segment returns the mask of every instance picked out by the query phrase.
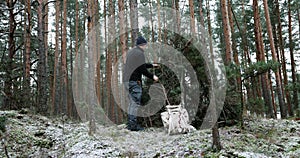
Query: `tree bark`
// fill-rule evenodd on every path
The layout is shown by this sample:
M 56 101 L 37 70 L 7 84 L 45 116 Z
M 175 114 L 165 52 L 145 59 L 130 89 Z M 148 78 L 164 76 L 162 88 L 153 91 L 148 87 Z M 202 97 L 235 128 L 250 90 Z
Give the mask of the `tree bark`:
M 292 80 L 294 84 L 297 83 L 296 70 L 296 66 L 294 56 L 294 49 L 292 29 L 292 25 L 291 8 L 291 0 L 288 0 L 288 25 L 289 43 L 290 57 L 291 61 L 292 79 Z M 296 109 L 296 113 L 299 118 L 300 116 L 300 108 L 298 100 L 298 93 L 296 88 L 294 86 L 293 91 L 293 100 L 294 108 Z
M 91 32 L 94 24 L 93 18 L 92 18 L 94 15 L 93 8 L 94 4 L 94 0 L 88 0 L 88 6 L 87 10 L 88 14 L 87 21 L 88 19 L 88 51 L 87 56 L 88 54 L 88 75 L 90 79 L 88 86 L 88 89 L 92 91 L 93 93 L 94 87 L 94 69 L 93 54 L 95 50 L 95 44 L 93 38 L 93 33 Z M 94 112 L 94 104 L 95 100 L 92 99 L 95 99 L 93 94 L 89 94 L 89 100 L 87 100 L 89 117 L 89 130 L 88 134 L 91 135 L 92 135 L 96 132 L 96 128 Z
M 177 32 L 180 32 L 181 21 L 180 16 L 179 4 L 179 0 L 175 0 L 175 8 L 177 12 L 176 17 L 177 28 Z
M 26 7 L 26 16 L 25 33 L 25 56 L 24 54 L 25 60 L 25 70 L 24 87 L 24 97 L 27 98 L 27 102 L 25 102 L 27 109 L 29 106 L 30 103 L 31 105 L 31 97 L 30 92 L 31 94 L 30 81 L 30 71 L 31 65 L 30 61 L 31 51 L 31 5 L 30 0 L 27 0 L 25 5 Z
M 67 89 L 68 81 L 67 62 L 67 27 L 66 29 L 67 21 L 67 0 L 63 0 L 63 18 L 62 35 L 62 41 L 61 45 L 62 49 L 61 56 L 61 68 L 63 81 L 62 84 L 62 100 L 63 104 L 61 105 L 63 110 L 63 112 L 67 114 L 67 116 L 70 116 L 70 108 L 68 104 L 68 87 Z
M 122 66 L 123 68 L 123 64 L 127 63 L 126 62 L 126 57 L 127 53 L 126 46 L 126 36 L 125 31 L 126 33 L 125 24 L 125 19 L 124 14 L 125 16 L 124 0 L 118 0 L 119 13 L 119 17 L 120 25 L 119 24 L 121 34 L 120 37 L 121 52 L 122 56 L 122 62 L 123 60 Z M 120 97 L 121 98 L 123 99 L 120 99 L 119 104 L 121 104 L 120 107 L 124 104 L 123 100 L 125 100 L 122 98 L 127 97 L 123 95 L 124 90 L 125 90 L 123 86 L 119 89 L 121 89 Z M 119 108 L 118 114 L 118 118 L 119 122 L 122 122 L 123 120 L 123 114 L 121 109 Z
M 45 45 L 44 43 L 45 47 L 45 64 L 47 68 L 48 66 L 48 25 L 49 17 L 48 19 L 49 15 L 48 17 L 49 8 L 48 4 L 44 4 L 44 14 L 43 16 L 44 20 L 43 18 L 44 24 L 44 39 Z
M 217 121 L 212 129 L 213 141 L 212 149 L 213 148 L 215 150 L 220 151 L 222 148 L 220 141 L 220 139 L 218 127 L 218 125 Z
M 195 36 L 196 31 L 195 28 L 195 22 L 194 9 L 194 5 L 193 0 L 189 0 L 189 4 L 190 16 L 190 25 L 191 33 L 192 37 Z
M 126 43 L 125 41 L 126 37 L 125 30 L 126 32 L 125 27 L 125 16 L 124 18 L 125 11 L 124 4 L 124 0 L 118 0 L 119 14 L 120 27 L 120 31 L 122 34 L 120 36 L 120 40 L 121 48 L 123 63 L 125 63 L 126 57 Z
M 138 35 L 139 30 L 138 27 L 138 5 L 137 0 L 131 0 L 129 1 L 130 7 L 130 14 L 131 30 L 131 38 L 132 36 L 131 42 L 132 40 L 131 46 L 134 47 L 135 45 L 135 41 Z
M 284 46 L 284 41 L 282 35 L 282 30 L 281 17 L 280 17 L 281 15 L 279 7 L 279 3 L 278 0 L 276 0 L 276 12 L 278 27 L 278 29 L 277 29 L 279 37 L 278 37 L 280 53 L 281 54 L 281 58 L 282 68 L 284 80 L 284 87 L 287 87 L 288 85 L 288 79 L 286 67 L 286 62 Z M 287 101 L 288 111 L 290 116 L 293 116 L 293 111 L 291 105 L 291 99 L 289 90 L 284 90 L 286 88 L 283 88 L 283 91 L 285 92 Z
M 15 20 L 14 8 L 14 4 L 13 0 L 6 0 L 9 13 L 9 26 L 8 45 L 8 52 L 9 52 L 5 67 L 6 69 L 4 85 L 4 91 L 5 95 L 4 102 L 4 109 L 12 109 L 13 104 L 13 100 L 12 85 L 13 85 L 12 80 L 12 79 L 13 59 L 15 54 L 15 44 L 14 35 L 16 27 Z
M 211 24 L 210 11 L 210 7 L 209 0 L 206 0 L 207 16 L 208 34 L 209 32 L 209 47 L 210 53 L 212 60 L 213 64 L 214 63 L 214 59 L 213 61 L 214 57 L 213 51 L 212 40 L 212 29 Z
M 257 0 L 253 0 L 254 19 L 254 23 L 255 27 L 254 29 L 256 42 L 257 60 L 265 62 L 265 55 L 263 45 L 262 33 L 261 28 L 260 18 L 259 13 L 258 4 Z M 271 100 L 270 90 L 268 82 L 269 82 L 268 75 L 267 73 L 263 73 L 260 78 L 261 80 L 263 96 L 265 104 L 267 110 L 266 111 L 267 116 L 270 117 L 275 118 L 275 116 L 272 109 L 274 109 L 273 108 Z
M 269 12 L 267 0 L 263 0 L 263 2 L 264 8 L 266 21 L 267 25 L 267 30 L 270 42 L 270 46 L 272 54 L 272 57 L 275 62 L 279 61 L 278 60 L 276 54 L 276 53 L 273 36 L 272 29 L 272 27 Z M 286 106 L 285 107 L 282 91 L 282 83 L 280 78 L 279 69 L 277 68 L 274 73 L 275 73 L 276 85 L 276 89 L 279 103 L 281 115 L 281 118 L 285 118 L 287 117 L 287 113 Z
M 38 0 L 39 5 L 38 6 L 37 12 L 38 16 L 38 38 L 39 42 L 38 43 L 39 47 L 38 52 L 39 53 L 38 70 L 37 77 L 38 75 L 38 98 L 37 96 L 38 101 L 37 104 L 38 102 L 37 108 L 39 113 L 43 114 L 47 114 L 47 108 L 48 110 L 47 103 L 47 97 L 48 99 L 47 92 L 47 83 L 48 79 L 47 77 L 46 60 L 44 36 L 44 30 L 45 26 L 44 25 L 44 21 L 43 17 L 44 15 L 44 11 L 43 7 L 44 5 L 44 1 L 42 0 Z
M 76 58 L 79 58 L 79 39 L 78 35 L 79 29 L 79 4 L 78 0 L 76 0 L 75 3 L 75 54 Z M 79 97 L 78 89 L 79 91 L 78 85 L 79 87 L 78 83 L 78 79 L 75 83 L 74 89 L 73 89 L 75 93 L 75 96 L 73 97 Z M 74 76 L 77 78 L 79 78 L 78 69 L 80 68 L 76 68 L 74 72 Z
M 116 79 L 114 77 L 113 82 L 114 86 L 112 87 L 111 88 L 112 72 L 112 63 L 115 61 L 116 53 L 115 47 L 116 45 L 114 38 L 115 36 L 115 11 L 114 2 L 113 0 L 109 0 L 109 12 L 111 17 L 109 19 L 109 25 L 108 40 L 109 44 L 108 48 L 107 67 L 107 82 L 108 104 L 110 107 L 110 112 L 111 120 L 114 122 L 116 122 L 115 108 L 114 99 L 112 92 L 112 88 L 117 86 L 115 84 Z M 133 29 L 133 34 L 136 34 L 135 31 L 137 29 Z M 136 14 L 137 10 L 136 11 L 135 9 L 134 14 Z M 134 22 L 135 20 L 136 16 L 135 18 L 134 16 Z
M 227 65 L 231 62 L 232 58 L 231 55 L 232 57 L 231 53 L 232 51 L 230 39 L 230 30 L 228 14 L 227 3 L 226 1 L 228 0 L 220 0 L 221 2 L 221 10 L 222 14 L 223 28 L 224 33 L 225 47 L 225 64 Z
M 157 13 L 158 27 L 158 42 L 161 42 L 161 25 L 160 10 L 160 0 L 157 0 Z
M 60 49 L 59 42 L 59 35 L 60 37 L 59 30 L 59 25 L 60 7 L 60 1 L 56 1 L 55 4 L 55 12 L 56 10 L 55 19 L 55 47 L 54 60 L 53 77 L 52 99 L 51 114 L 57 114 L 59 110 L 57 106 L 56 101 L 57 81 L 58 69 L 59 47 Z
M 202 26 L 203 28 L 204 26 L 204 22 L 203 9 L 203 0 L 198 0 L 199 6 L 199 14 L 200 18 L 199 16 L 200 22 L 200 23 Z

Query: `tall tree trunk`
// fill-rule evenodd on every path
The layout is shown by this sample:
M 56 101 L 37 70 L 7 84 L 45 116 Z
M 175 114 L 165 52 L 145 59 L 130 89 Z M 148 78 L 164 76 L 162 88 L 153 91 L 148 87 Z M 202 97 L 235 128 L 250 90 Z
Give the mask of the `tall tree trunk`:
M 63 81 L 62 84 L 62 98 L 63 104 L 61 105 L 63 110 L 63 112 L 67 114 L 67 116 L 70 116 L 70 108 L 68 105 L 68 87 L 67 89 L 68 81 L 67 62 L 67 27 L 66 29 L 67 21 L 67 0 L 63 0 L 63 18 L 62 35 L 62 41 L 61 45 L 62 49 L 61 56 L 61 68 Z
M 257 60 L 265 62 L 265 55 L 263 45 L 262 33 L 261 28 L 260 18 L 259 13 L 258 4 L 257 0 L 253 0 L 254 19 L 254 24 L 255 26 L 254 30 L 255 34 L 255 38 L 257 53 Z M 272 109 L 273 109 L 272 103 L 271 100 L 270 90 L 268 82 L 269 82 L 268 75 L 269 74 L 265 73 L 261 75 L 261 80 L 263 95 L 264 100 L 267 111 L 266 112 L 267 116 L 270 117 L 275 118 L 275 116 Z
M 47 92 L 47 83 L 48 77 L 47 79 L 46 60 L 45 48 L 44 35 L 44 21 L 43 17 L 44 15 L 44 11 L 43 7 L 44 5 L 44 1 L 42 0 L 38 0 L 39 3 L 37 11 L 38 17 L 38 38 L 39 42 L 38 43 L 39 47 L 38 52 L 39 53 L 38 70 L 37 77 L 38 75 L 38 103 L 37 108 L 39 113 L 44 114 L 48 113 L 47 112 L 47 97 L 48 99 Z
M 118 0 L 119 14 L 120 27 L 120 31 L 122 34 L 120 36 L 120 42 L 122 55 L 123 63 L 125 63 L 126 57 L 126 43 L 125 41 L 126 37 L 125 30 L 126 32 L 125 27 L 125 16 L 124 18 L 125 11 L 124 4 L 124 0 Z
M 276 54 L 276 53 L 273 36 L 272 29 L 271 21 L 270 19 L 268 5 L 267 0 L 263 0 L 263 2 L 264 8 L 266 21 L 267 25 L 267 31 L 269 36 L 270 44 L 271 51 L 273 60 L 276 62 L 278 61 Z M 285 107 L 282 91 L 282 83 L 280 78 L 279 69 L 277 68 L 274 73 L 275 73 L 276 85 L 276 89 L 279 103 L 281 115 L 281 118 L 285 118 L 287 117 L 287 113 L 286 106 Z
M 248 44 L 246 36 L 247 28 L 247 24 L 245 19 L 244 17 L 243 23 L 243 27 L 240 31 L 242 32 L 242 41 L 243 55 L 243 62 L 241 62 L 245 64 L 241 65 L 246 69 L 248 65 L 251 65 L 251 60 L 249 54 Z M 256 83 L 255 82 L 251 82 L 252 79 L 253 81 L 253 77 L 252 77 L 244 81 L 246 86 L 247 96 L 247 102 L 256 98 L 254 94 L 255 90 L 254 91 L 251 87 L 250 89 L 251 85 L 255 85 L 252 87 L 256 87 Z M 245 17 L 244 0 L 242 0 L 242 16 Z M 244 112 L 251 109 L 249 109 L 243 108 Z M 245 105 L 244 102 L 243 104 Z M 252 112 L 251 110 L 250 112 Z
M 222 21 L 223 21 L 224 38 L 225 42 L 225 64 L 229 64 L 230 63 L 232 59 L 231 54 L 232 50 L 230 40 L 230 30 L 228 14 L 228 10 L 226 6 L 227 6 L 227 0 L 220 0 L 221 2 Z
M 149 7 L 150 11 L 150 16 L 151 30 L 151 42 L 154 43 L 155 41 L 154 35 L 155 35 L 154 31 L 153 18 L 153 12 L 152 5 L 152 1 L 149 1 L 149 3 L 150 9 Z
M 12 84 L 13 86 L 12 79 L 13 60 L 15 53 L 15 46 L 14 35 L 16 27 L 15 24 L 14 3 L 13 0 L 6 0 L 8 9 L 9 11 L 9 28 L 8 45 L 8 49 L 9 53 L 8 58 L 6 62 L 6 69 L 4 85 L 4 91 L 5 95 L 4 102 L 4 108 L 7 109 L 12 109 L 13 103 L 12 94 L 13 96 L 12 89 Z
M 236 41 L 235 39 L 234 26 L 233 18 L 232 9 L 231 5 L 230 0 L 228 0 L 228 4 L 227 6 L 229 22 L 230 26 L 231 33 L 232 49 L 233 53 L 233 57 L 234 63 L 238 66 L 236 67 L 240 67 L 240 65 L 238 57 L 238 53 Z M 237 84 L 237 91 L 241 91 L 241 77 L 238 77 L 236 78 Z M 239 71 L 239 76 L 240 76 L 240 72 Z
M 26 21 L 27 19 L 25 26 L 25 56 L 24 54 L 25 60 L 25 70 L 24 87 L 24 97 L 29 101 L 25 102 L 27 109 L 29 106 L 29 104 L 31 104 L 31 98 L 30 78 L 30 71 L 31 65 L 30 61 L 31 49 L 31 4 L 30 0 L 27 0 L 26 3 Z
M 203 0 L 198 0 L 199 6 L 199 14 L 200 18 L 199 16 L 200 23 L 202 26 L 203 28 L 204 26 L 204 22 L 203 9 Z
M 75 3 L 75 54 L 76 58 L 79 58 L 79 34 L 78 36 L 79 28 L 79 4 L 78 0 L 76 0 Z M 79 90 L 78 85 L 79 87 L 78 82 L 79 81 L 75 82 L 75 84 L 74 89 L 73 89 L 75 93 L 75 97 L 79 97 L 79 93 L 78 92 Z M 77 78 L 79 78 L 78 68 L 79 69 L 78 67 L 74 72 L 74 76 Z
M 213 141 L 212 149 L 213 148 L 215 150 L 220 151 L 222 148 L 220 140 L 219 132 L 218 127 L 218 123 L 215 123 L 215 124 L 212 129 Z
M 234 83 L 235 81 L 236 89 L 236 93 L 240 95 L 241 112 L 239 114 L 239 119 L 242 120 L 243 102 L 243 96 L 242 85 L 240 69 L 240 65 L 238 55 L 237 45 L 236 41 L 233 17 L 233 10 L 231 5 L 230 0 L 228 0 L 227 11 L 228 9 L 228 15 L 231 33 L 232 48 L 233 54 L 233 60 L 236 65 L 238 72 L 238 76 L 236 77 Z M 236 23 L 238 27 L 239 27 L 238 23 Z
M 55 19 L 55 47 L 54 60 L 53 77 L 52 99 L 51 114 L 57 114 L 59 109 L 58 108 L 56 103 L 56 99 L 57 83 L 58 66 L 59 50 L 60 46 L 59 45 L 59 35 L 60 37 L 59 31 L 60 33 L 59 28 L 60 28 L 59 25 L 60 7 L 60 1 L 56 1 L 55 4 L 55 12 L 56 10 Z
M 158 42 L 161 42 L 161 25 L 160 10 L 160 0 L 157 0 L 157 16 L 158 30 Z
M 189 0 L 189 4 L 190 16 L 190 25 L 191 33 L 192 37 L 195 36 L 196 31 L 195 28 L 195 22 L 194 9 L 194 5 L 193 0 Z
M 282 30 L 281 17 L 280 9 L 278 0 L 276 0 L 276 12 L 278 27 L 278 29 L 277 29 L 279 37 L 278 37 L 280 53 L 281 54 L 281 58 L 282 68 L 284 80 L 284 87 L 286 87 L 288 86 L 288 79 L 286 67 L 286 62 L 284 46 L 282 34 Z M 293 111 L 291 107 L 291 99 L 289 90 L 284 90 L 284 91 L 286 95 L 288 110 L 290 116 L 293 116 Z M 286 88 L 282 88 L 284 89 Z
M 108 40 L 109 44 L 108 48 L 107 67 L 107 92 L 108 104 L 110 108 L 111 120 L 114 122 L 116 122 L 115 112 L 114 99 L 112 96 L 112 89 L 111 85 L 112 73 L 112 63 L 114 59 L 113 57 L 116 55 L 115 46 L 115 39 L 114 41 L 115 33 L 115 17 L 114 19 L 115 13 L 115 9 L 113 0 L 109 0 L 109 12 L 111 17 L 109 19 L 109 25 Z M 135 34 L 135 29 L 136 31 L 135 27 L 133 30 L 133 34 Z M 135 15 L 135 12 L 138 10 L 135 10 L 134 13 Z M 135 19 L 134 20 L 135 22 Z M 114 85 L 114 82 L 113 83 Z
M 69 67 L 70 73 L 70 79 L 68 79 L 67 90 L 68 91 L 67 96 L 67 101 L 69 109 L 69 117 L 75 118 L 76 116 L 74 100 L 73 93 L 73 88 L 72 84 L 73 76 L 73 54 L 74 56 L 73 47 L 73 42 L 70 42 L 69 47 L 69 51 L 70 69 Z M 69 31 L 70 37 L 74 37 L 73 33 L 73 29 L 69 29 Z M 72 27 L 72 23 L 74 23 L 73 21 L 69 20 L 69 22 L 68 23 L 70 28 Z M 76 24 L 76 1 L 75 3 L 75 22 Z M 76 44 L 76 41 L 75 42 Z
M 131 42 L 132 40 L 131 46 L 134 47 L 135 45 L 135 41 L 138 35 L 139 30 L 138 27 L 138 5 L 137 0 L 131 0 L 129 1 L 130 7 L 130 15 L 131 31 Z
M 88 11 L 87 9 L 88 15 L 88 19 L 87 17 L 88 23 L 88 54 L 87 52 L 88 58 L 88 75 L 91 80 L 92 81 L 89 81 L 88 89 L 92 91 L 93 93 L 94 85 L 94 69 L 93 54 L 95 50 L 95 43 L 92 42 L 94 42 L 93 37 L 94 36 L 92 32 L 93 24 L 94 22 L 92 17 L 94 16 L 93 8 L 94 4 L 94 0 L 88 0 Z M 91 135 L 95 134 L 96 128 L 94 112 L 94 104 L 95 100 L 92 100 L 96 98 L 93 98 L 94 94 L 89 94 L 89 99 L 87 103 L 88 104 L 89 122 L 89 130 L 88 134 Z
M 298 23 L 298 29 L 299 35 L 298 33 L 299 37 L 299 41 L 300 39 L 300 4 L 297 5 L 297 9 Z
M 177 12 L 176 17 L 177 28 L 177 32 L 180 32 L 181 21 L 180 16 L 179 4 L 179 0 L 175 0 L 175 8 Z
M 206 0 L 207 16 L 208 31 L 209 35 L 209 47 L 210 53 L 212 60 L 214 57 L 213 51 L 212 40 L 212 29 L 211 24 L 210 11 L 210 7 L 209 0 Z M 211 61 L 214 63 L 214 60 Z
M 44 20 L 43 18 L 44 24 L 44 41 L 45 45 L 44 43 L 45 47 L 45 64 L 47 68 L 48 66 L 48 23 L 49 19 L 48 17 L 49 7 L 47 3 L 47 1 L 45 5 L 44 3 L 44 9 L 43 7 L 44 11 L 43 16 Z
M 99 8 L 99 4 L 98 0 L 94 0 L 95 5 L 94 6 L 95 22 L 94 23 L 95 33 L 94 40 L 96 47 L 96 48 L 95 52 L 98 52 L 96 53 L 94 53 L 94 63 L 96 64 L 96 68 L 95 85 L 96 92 L 97 102 L 98 100 L 97 104 L 100 104 L 102 99 L 101 94 L 101 90 L 102 86 L 101 81 L 101 59 L 100 61 L 101 43 L 100 37 L 101 31 L 99 26 L 100 16 Z
M 125 35 L 126 30 L 125 25 L 126 24 L 125 20 L 125 16 L 124 0 L 118 0 L 119 13 L 120 29 L 121 34 L 120 37 L 120 41 L 121 49 L 122 59 L 123 63 L 122 62 L 122 67 L 123 69 L 123 65 L 124 63 L 125 65 L 126 59 L 126 52 L 127 54 L 126 45 L 126 41 L 124 40 L 128 40 L 126 38 L 126 33 Z M 122 101 L 126 100 L 124 98 L 126 97 L 123 93 L 125 90 L 123 86 L 119 89 L 121 89 L 120 98 L 121 98 L 119 102 L 117 103 L 121 104 L 120 106 L 124 105 L 126 103 Z M 119 122 L 122 122 L 123 120 L 123 114 L 121 109 L 119 108 L 120 110 L 118 112 L 118 118 Z M 150 6 L 151 8 L 151 5 Z
M 291 64 L 292 76 L 292 80 L 294 84 L 297 83 L 296 70 L 296 66 L 294 56 L 294 49 L 292 29 L 292 25 L 291 8 L 291 0 L 288 0 L 288 23 L 289 41 L 289 46 L 290 54 Z M 299 118 L 300 116 L 300 108 L 298 100 L 298 93 L 296 88 L 293 88 L 293 100 L 294 108 L 296 109 L 296 113 Z

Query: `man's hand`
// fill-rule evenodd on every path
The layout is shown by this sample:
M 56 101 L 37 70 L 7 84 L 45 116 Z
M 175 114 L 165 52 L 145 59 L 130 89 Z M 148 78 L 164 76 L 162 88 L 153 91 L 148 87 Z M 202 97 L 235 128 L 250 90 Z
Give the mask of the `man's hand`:
M 153 79 L 154 81 L 158 81 L 160 79 L 155 75 L 154 74 Z
M 159 68 L 161 66 L 158 64 L 152 64 L 154 68 Z

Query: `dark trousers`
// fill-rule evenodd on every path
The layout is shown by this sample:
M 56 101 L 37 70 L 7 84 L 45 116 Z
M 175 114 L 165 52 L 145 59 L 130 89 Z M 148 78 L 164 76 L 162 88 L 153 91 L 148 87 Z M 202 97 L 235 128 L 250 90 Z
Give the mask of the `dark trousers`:
M 137 118 L 138 114 L 137 114 L 139 106 L 141 105 L 142 89 L 140 82 L 136 81 L 129 81 L 128 85 L 129 97 L 130 102 L 128 108 L 128 124 L 129 128 L 136 128 L 137 124 Z

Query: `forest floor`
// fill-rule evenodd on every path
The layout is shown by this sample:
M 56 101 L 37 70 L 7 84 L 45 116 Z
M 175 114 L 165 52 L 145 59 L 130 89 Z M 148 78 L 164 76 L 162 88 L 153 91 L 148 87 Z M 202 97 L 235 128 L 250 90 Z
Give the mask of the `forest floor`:
M 170 136 L 161 128 L 149 128 L 142 132 L 132 132 L 127 130 L 124 125 L 106 127 L 98 125 L 95 136 L 88 136 L 88 130 L 87 123 L 82 123 L 67 121 L 60 119 L 50 119 L 43 116 L 29 114 L 18 111 L 0 111 L 0 129 L 4 130 L 3 118 L 6 118 L 5 132 L 0 132 L 1 136 L 0 157 L 70 157 L 74 158 L 93 157 L 244 157 L 248 158 L 283 157 L 298 158 L 300 155 L 300 121 L 286 120 L 280 120 L 257 118 L 246 119 L 244 123 L 245 127 L 241 129 L 237 126 L 226 127 L 220 128 L 220 136 L 223 149 L 219 152 L 215 152 L 211 150 L 211 143 L 212 139 L 211 130 L 199 130 L 192 133 Z

